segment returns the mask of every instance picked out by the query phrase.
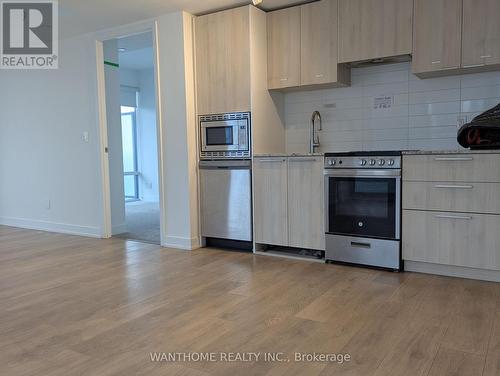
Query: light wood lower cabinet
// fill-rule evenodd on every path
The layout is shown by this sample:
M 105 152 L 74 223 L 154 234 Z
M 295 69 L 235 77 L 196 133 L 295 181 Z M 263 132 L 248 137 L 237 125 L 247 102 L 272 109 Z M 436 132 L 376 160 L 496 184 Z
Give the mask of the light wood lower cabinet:
M 461 153 L 450 154 L 405 155 L 403 159 L 403 186 L 402 239 L 403 259 L 408 261 L 500 271 L 500 185 L 498 181 L 500 176 L 500 154 L 481 154 Z
M 468 213 L 404 210 L 402 223 L 403 229 L 403 258 L 406 260 L 449 265 L 494 270 L 500 270 L 500 216 Z
M 294 157 L 288 159 L 288 213 L 289 235 L 289 246 L 292 247 L 323 250 L 325 246 L 324 213 L 323 157 Z
M 254 223 L 255 241 L 259 243 L 288 246 L 287 195 L 287 159 L 284 157 L 271 157 L 269 158 L 255 158 L 253 167 L 254 183 Z
M 454 182 L 420 182 L 406 181 L 403 185 L 403 209 L 432 210 L 483 213 L 496 214 L 500 214 L 500 183 Z
M 255 242 L 262 244 L 276 245 L 321 250 L 325 249 L 324 221 L 323 176 L 323 157 L 259 157 L 254 159 L 254 212 Z
M 461 154 L 438 154 L 404 156 L 403 161 L 403 180 L 412 181 L 422 181 L 481 182 L 500 182 L 500 161 L 499 154 L 480 154 L 465 153 Z

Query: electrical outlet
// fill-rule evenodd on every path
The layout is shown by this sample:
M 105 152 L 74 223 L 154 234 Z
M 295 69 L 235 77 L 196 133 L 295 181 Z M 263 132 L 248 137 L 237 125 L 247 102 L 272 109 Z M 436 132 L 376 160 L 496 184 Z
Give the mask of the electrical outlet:
M 89 133 L 88 131 L 84 131 L 82 134 L 82 140 L 87 143 L 89 142 Z

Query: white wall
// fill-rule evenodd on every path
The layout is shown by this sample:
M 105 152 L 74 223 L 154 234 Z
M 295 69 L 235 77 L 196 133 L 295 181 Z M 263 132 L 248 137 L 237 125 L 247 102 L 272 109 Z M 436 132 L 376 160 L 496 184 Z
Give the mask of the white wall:
M 132 87 L 139 88 L 140 84 L 139 82 L 138 71 L 134 69 L 132 69 L 120 67 L 119 70 L 120 81 L 120 85 L 130 86 Z
M 158 19 L 158 44 L 161 48 L 158 56 L 160 72 L 160 107 L 162 128 L 161 135 L 164 147 L 163 152 L 164 164 L 162 173 L 166 189 L 163 198 L 164 209 L 166 213 L 166 220 L 163 226 L 167 236 L 162 245 L 189 249 L 199 247 L 200 243 L 198 217 L 198 191 L 195 104 L 194 83 L 194 64 L 192 34 L 192 16 L 183 12 L 166 15 Z
M 105 73 L 106 107 L 107 128 L 110 184 L 111 222 L 113 235 L 119 234 L 127 231 L 126 224 L 125 199 L 124 192 L 123 161 L 122 135 L 120 101 L 120 79 L 119 70 L 116 66 L 104 65 Z M 118 63 L 118 48 L 116 39 L 108 40 L 103 43 L 104 60 L 116 64 Z
M 101 236 L 103 226 L 96 97 L 95 42 L 89 35 L 61 41 L 59 70 L 0 70 L 0 224 L 96 236 Z M 82 140 L 83 132 L 89 132 L 89 143 Z
M 288 152 L 307 152 L 309 147 L 309 131 L 311 114 L 315 110 L 319 110 L 323 118 L 323 130 L 320 135 L 321 151 L 331 151 L 415 149 L 460 149 L 456 139 L 458 120 L 461 116 L 470 119 L 474 116 L 500 103 L 500 72 L 479 73 L 422 80 L 410 73 L 410 63 L 401 63 L 352 69 L 352 87 L 287 93 L 285 99 L 286 145 Z M 392 107 L 388 109 L 373 109 L 374 97 L 388 95 L 394 99 Z
M 104 235 L 103 206 L 97 102 L 96 59 L 95 34 L 60 41 L 60 69 L 51 71 L 0 71 L 0 224 L 85 235 L 100 236 Z M 167 221 L 163 224 L 167 239 L 164 245 L 192 248 L 199 246 L 197 209 L 196 128 L 194 102 L 193 61 L 191 33 L 192 22 L 191 15 L 179 12 L 158 18 L 160 87 L 163 122 L 162 134 L 165 144 L 163 156 L 165 188 L 163 204 L 167 212 Z M 82 132 L 89 132 L 89 142 L 82 141 Z

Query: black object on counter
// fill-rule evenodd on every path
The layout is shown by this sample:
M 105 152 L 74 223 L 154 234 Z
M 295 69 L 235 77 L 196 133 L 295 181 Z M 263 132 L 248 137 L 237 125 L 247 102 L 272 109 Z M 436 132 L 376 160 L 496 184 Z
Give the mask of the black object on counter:
M 498 105 L 475 117 L 471 122 L 464 125 L 458 130 L 457 139 L 458 143 L 465 148 L 476 149 L 500 149 L 500 103 Z

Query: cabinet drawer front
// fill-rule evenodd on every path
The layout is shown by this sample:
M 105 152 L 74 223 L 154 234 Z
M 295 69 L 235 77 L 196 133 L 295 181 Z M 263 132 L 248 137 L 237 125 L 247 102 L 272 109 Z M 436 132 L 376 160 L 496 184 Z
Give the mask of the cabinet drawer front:
M 487 183 L 469 182 L 461 183 L 439 182 L 418 182 L 408 181 L 403 183 L 403 209 L 410 209 L 453 211 L 500 214 L 500 183 Z
M 407 260 L 495 270 L 500 270 L 500 216 L 496 215 L 474 214 L 450 212 L 431 212 L 425 211 L 403 210 L 402 222 L 403 226 L 402 240 L 403 246 L 403 258 Z
M 414 155 L 404 156 L 403 163 L 403 180 L 416 181 L 433 181 L 464 182 L 468 181 L 473 182 L 500 182 L 500 154 L 445 154 L 441 155 Z

